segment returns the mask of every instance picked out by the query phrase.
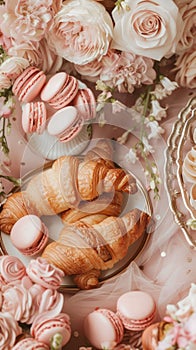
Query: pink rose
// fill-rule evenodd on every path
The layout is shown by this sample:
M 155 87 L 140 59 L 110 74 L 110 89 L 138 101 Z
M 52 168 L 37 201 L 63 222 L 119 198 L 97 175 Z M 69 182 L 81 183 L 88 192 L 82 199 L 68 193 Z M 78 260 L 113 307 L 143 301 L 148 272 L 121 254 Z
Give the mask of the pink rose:
M 45 39 L 45 38 L 40 41 L 28 41 L 22 42 L 18 44 L 15 42 L 12 43 L 12 45 L 8 51 L 9 56 L 16 56 L 24 59 L 28 61 L 30 65 L 35 66 L 42 70 L 46 73 L 55 73 L 59 70 L 62 65 L 62 58 L 58 56 L 49 48 Z
M 92 82 L 96 82 L 99 78 L 100 72 L 101 74 L 102 66 L 102 62 L 96 59 L 96 60 L 93 61 L 84 65 L 79 65 L 75 64 L 74 66 L 77 72 L 85 79 Z
M 99 60 L 107 53 L 113 32 L 113 24 L 110 16 L 103 5 L 93 0 L 66 0 L 63 4 L 61 9 L 54 18 L 54 24 L 50 31 L 46 33 L 48 43 L 50 46 L 58 55 L 63 57 L 67 60 L 76 64 L 82 65 L 93 61 L 97 58 Z
M 177 53 L 181 53 L 181 52 L 190 48 L 193 46 L 196 34 L 196 7 L 195 0 L 184 1 L 176 0 L 175 1 L 179 9 L 183 21 L 182 30 L 182 34 L 178 43 L 177 48 Z
M 193 46 L 193 48 L 178 56 L 175 63 L 176 68 L 175 69 L 177 72 L 175 79 L 181 86 L 193 89 L 196 88 L 196 47 Z
M 61 4 L 61 1 L 44 0 L 40 1 L 29 0 L 28 2 L 24 0 L 6 0 L 6 10 L 1 27 L 3 32 L 5 36 L 13 38 L 18 42 L 32 40 L 39 41 L 44 37 L 45 33 L 50 27 L 53 23 L 53 18 L 55 14 L 59 9 Z
M 0 312 L 0 349 L 7 350 L 12 350 L 16 340 L 16 337 L 22 333 L 22 329 L 19 326 L 16 320 L 12 317 L 10 313 L 3 312 L 5 313 Z
M 28 275 L 31 279 L 34 282 L 41 285 L 42 287 L 51 289 L 55 289 L 59 288 L 62 282 L 62 278 L 64 277 L 64 272 L 58 268 L 49 263 L 46 259 L 39 257 L 38 258 L 30 261 L 27 267 L 26 271 Z
M 117 7 L 111 12 L 115 23 L 114 30 L 114 39 L 112 47 L 124 51 L 131 51 L 138 55 L 149 57 L 153 59 L 160 60 L 162 57 L 170 55 L 174 53 L 181 34 L 181 28 L 182 20 L 177 7 L 172 0 L 163 1 L 161 0 L 152 1 L 142 0 L 126 0 L 122 2 L 122 9 L 118 10 Z
M 100 75 L 100 79 L 104 82 L 111 87 L 117 88 L 119 92 L 127 92 L 131 93 L 134 91 L 134 87 L 138 87 L 144 84 L 152 84 L 156 76 L 156 73 L 153 67 L 154 62 L 151 59 L 133 54 L 134 53 L 128 52 L 117 53 L 114 51 L 110 50 L 108 54 L 102 60 L 102 70 Z
M 22 279 L 26 274 L 26 269 L 24 265 L 17 257 L 5 255 L 6 256 L 2 256 L 0 260 L 0 272 L 5 282 L 7 282 L 7 283 Z

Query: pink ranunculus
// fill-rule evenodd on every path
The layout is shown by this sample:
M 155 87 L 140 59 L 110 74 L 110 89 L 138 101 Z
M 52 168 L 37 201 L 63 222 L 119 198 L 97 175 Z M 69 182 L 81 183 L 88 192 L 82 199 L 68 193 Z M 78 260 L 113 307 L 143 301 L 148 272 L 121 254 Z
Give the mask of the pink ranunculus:
M 194 47 L 193 45 L 193 48 L 185 52 L 178 56 L 176 60 L 175 65 L 176 66 L 175 71 L 177 71 L 175 79 L 178 83 L 181 86 L 193 89 L 196 88 L 196 46 Z
M 180 0 L 175 0 L 176 3 L 179 9 L 183 22 L 183 27 L 182 34 L 178 43 L 176 53 L 180 53 L 192 47 L 193 46 L 196 34 L 196 5 L 195 0 L 182 1 Z
M 16 57 L 16 56 L 14 57 L 10 57 L 8 58 L 1 64 L 0 69 L 0 73 L 2 73 L 6 75 L 10 80 L 14 80 L 21 74 L 23 70 L 29 66 L 29 63 L 27 59 L 20 57 Z
M 57 11 L 60 9 L 61 3 L 60 1 L 44 0 L 36 0 L 38 1 L 31 0 L 27 1 L 23 0 L 5 0 L 6 12 L 4 16 L 1 28 L 5 36 L 13 38 L 18 42 L 32 40 L 37 41 L 41 40 L 44 36 L 46 31 L 50 28 L 53 23 L 53 18 Z
M 17 322 L 12 316 L 10 313 L 4 312 L 0 312 L 0 349 L 7 350 L 12 350 L 16 340 L 16 337 L 21 334 L 22 334 L 22 330 L 19 326 Z
M 116 87 L 119 92 L 127 92 L 132 93 L 135 87 L 139 87 L 143 84 L 152 84 L 154 79 L 156 78 L 156 73 L 153 67 L 154 62 L 148 58 L 136 55 L 130 52 L 122 52 L 121 54 L 114 52 L 110 50 L 109 54 L 103 58 L 102 63 L 103 68 L 100 75 L 100 79 L 108 85 L 112 87 Z
M 122 7 L 119 11 L 117 7 L 111 12 L 115 23 L 114 30 L 114 35 L 113 48 L 125 51 L 131 51 L 138 55 L 149 57 L 156 60 L 160 60 L 161 58 L 175 53 L 176 47 L 177 44 L 181 35 L 181 28 L 182 20 L 178 8 L 172 0 L 165 1 L 161 0 L 150 1 L 144 0 L 126 0 L 122 2 Z
M 52 289 L 58 289 L 62 283 L 62 280 L 64 276 L 64 272 L 58 268 L 49 263 L 48 262 L 47 260 L 41 257 L 36 258 L 38 259 L 32 259 L 29 263 L 26 269 L 26 271 L 28 275 L 34 283 L 40 284 L 42 287 Z
M 96 59 L 100 60 L 107 52 L 113 35 L 113 25 L 111 17 L 103 5 L 93 0 L 66 0 L 63 4 L 61 9 L 54 18 L 54 24 L 50 31 L 46 32 L 47 41 L 50 46 L 58 55 L 63 57 L 67 60 L 76 64 L 82 65 L 93 61 Z
M 21 279 L 26 275 L 26 269 L 23 263 L 16 257 L 12 256 L 5 255 L 1 257 L 0 262 L 0 272 L 2 276 L 6 283 L 7 282 L 16 281 L 16 280 Z
M 62 65 L 62 58 L 58 56 L 49 48 L 45 39 L 44 37 L 42 40 L 38 41 L 24 41 L 18 44 L 17 42 L 13 41 L 12 45 L 8 51 L 9 56 L 16 56 L 28 60 L 29 64 L 30 65 L 35 66 L 42 70 L 46 73 L 55 73 L 59 70 Z

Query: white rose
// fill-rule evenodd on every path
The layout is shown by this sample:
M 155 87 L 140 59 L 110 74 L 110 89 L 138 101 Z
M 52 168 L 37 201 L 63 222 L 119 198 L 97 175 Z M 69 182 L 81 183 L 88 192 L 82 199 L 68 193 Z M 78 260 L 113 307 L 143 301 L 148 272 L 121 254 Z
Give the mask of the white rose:
M 48 43 L 58 55 L 63 57 L 67 60 L 76 64 L 85 64 L 91 62 L 96 59 L 100 60 L 107 52 L 113 35 L 113 25 L 111 17 L 103 5 L 93 0 L 67 0 L 63 5 L 61 9 L 54 18 L 54 24 L 50 31 L 46 33 Z
M 116 8 L 111 12 L 115 23 L 114 30 L 114 39 L 112 47 L 124 51 L 131 51 L 136 54 L 152 58 L 152 59 L 159 60 L 163 57 L 174 53 L 181 34 L 181 29 L 182 20 L 177 7 L 172 0 L 158 0 L 151 2 L 152 1 L 132 0 L 125 0 L 122 4 L 122 9 L 119 10 Z

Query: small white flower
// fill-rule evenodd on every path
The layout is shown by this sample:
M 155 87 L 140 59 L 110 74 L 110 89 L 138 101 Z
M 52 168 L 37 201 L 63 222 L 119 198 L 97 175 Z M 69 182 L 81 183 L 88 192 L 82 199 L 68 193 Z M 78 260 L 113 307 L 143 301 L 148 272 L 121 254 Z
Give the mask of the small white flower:
M 154 149 L 153 148 L 148 141 L 149 140 L 145 137 L 142 137 L 142 140 L 141 140 L 144 146 L 144 151 L 146 154 L 150 153 L 154 153 Z
M 154 190 L 156 186 L 155 181 L 153 180 L 151 180 L 149 185 L 152 190 Z
M 167 107 L 165 108 L 161 107 L 161 105 L 160 105 L 158 100 L 152 100 L 151 103 L 152 110 L 151 114 L 155 117 L 156 120 L 160 121 L 161 119 L 166 117 L 167 116 L 167 112 L 166 114 Z
M 150 133 L 148 134 L 148 138 L 149 140 L 153 138 L 155 138 L 164 133 L 164 129 L 163 128 L 159 126 L 158 122 L 155 120 L 153 121 L 148 121 L 146 124 L 148 125 L 146 126 L 150 128 Z
M 161 84 L 156 84 L 155 89 L 155 90 L 151 92 L 151 95 L 154 95 L 156 99 L 161 100 L 169 95 L 171 93 L 167 93 L 169 92 L 164 88 L 163 87 Z
M 131 163 L 135 164 L 138 159 L 137 154 L 135 149 L 131 148 L 128 153 L 128 157 L 131 162 Z
M 167 77 L 163 77 L 161 80 L 161 83 L 168 93 L 170 93 L 176 89 L 178 87 L 179 87 L 178 83 L 176 81 L 172 81 L 168 78 Z

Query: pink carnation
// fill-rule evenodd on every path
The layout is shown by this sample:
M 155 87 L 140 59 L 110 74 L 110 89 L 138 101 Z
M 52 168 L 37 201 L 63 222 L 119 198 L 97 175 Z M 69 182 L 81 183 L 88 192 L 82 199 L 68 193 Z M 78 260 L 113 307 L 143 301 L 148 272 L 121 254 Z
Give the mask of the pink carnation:
M 29 0 L 28 2 L 24 0 L 6 0 L 5 3 L 6 8 L 6 12 L 3 18 L 2 27 L 4 35 L 8 37 L 13 38 L 18 42 L 32 40 L 39 40 L 43 38 L 46 31 L 50 28 L 53 23 L 53 18 L 56 12 L 60 9 L 61 1 L 44 0 L 40 1 Z
M 105 82 L 109 86 L 117 88 L 119 92 L 127 92 L 131 93 L 134 91 L 134 87 L 138 87 L 144 84 L 152 84 L 156 76 L 156 72 L 153 68 L 153 60 L 148 58 L 136 55 L 130 52 L 123 52 L 120 54 L 114 51 L 110 50 L 108 54 L 103 58 L 102 63 L 103 68 L 100 75 L 100 79 Z

